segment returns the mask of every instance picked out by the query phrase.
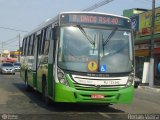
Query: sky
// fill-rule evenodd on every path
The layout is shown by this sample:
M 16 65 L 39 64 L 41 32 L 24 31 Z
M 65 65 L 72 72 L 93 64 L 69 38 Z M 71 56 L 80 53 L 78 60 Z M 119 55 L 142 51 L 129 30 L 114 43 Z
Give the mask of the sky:
M 78 11 L 82 10 L 102 1 L 104 0 L 0 0 L 0 51 L 1 53 L 2 49 L 6 49 L 11 51 L 19 49 L 18 48 L 18 36 L 20 33 L 21 39 L 21 43 L 22 41 L 23 35 L 27 33 L 28 32 L 21 32 L 24 31 L 30 31 L 34 29 L 39 25 L 46 20 L 46 19 L 55 17 L 58 13 L 66 11 Z M 109 13 L 113 14 L 122 15 L 123 14 L 123 10 L 127 9 L 138 8 L 151 9 L 152 7 L 152 0 L 113 0 L 113 1 L 93 11 L 98 12 Z M 160 0 L 156 0 L 156 7 L 160 7 Z M 15 30 L 3 29 L 5 28 L 10 28 L 18 30 L 22 30 L 20 31 L 13 31 Z

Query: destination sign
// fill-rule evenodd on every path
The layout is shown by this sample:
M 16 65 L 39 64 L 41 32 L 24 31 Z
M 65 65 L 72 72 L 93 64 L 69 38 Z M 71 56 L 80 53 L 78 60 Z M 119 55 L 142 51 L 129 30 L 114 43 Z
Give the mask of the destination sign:
M 127 19 L 120 17 L 109 15 L 93 14 L 89 14 L 83 13 L 85 14 L 80 13 L 74 14 L 76 13 L 73 13 L 69 14 L 62 14 L 61 17 L 61 24 L 70 24 L 68 23 L 72 24 L 70 23 L 80 24 L 101 25 L 107 25 L 120 26 L 124 26 L 128 28 L 130 27 L 130 21 Z

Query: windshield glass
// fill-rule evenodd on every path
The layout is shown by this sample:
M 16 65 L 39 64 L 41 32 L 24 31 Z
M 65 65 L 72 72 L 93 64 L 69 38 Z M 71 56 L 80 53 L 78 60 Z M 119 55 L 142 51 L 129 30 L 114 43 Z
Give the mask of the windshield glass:
M 58 55 L 58 66 L 63 69 L 68 70 L 82 72 L 92 72 L 97 73 L 101 72 L 106 73 L 111 73 L 130 72 L 132 69 L 132 57 L 131 32 L 126 30 L 120 30 L 116 28 L 110 29 L 102 29 L 84 28 L 80 26 L 75 26 L 77 27 L 61 27 L 60 34 L 60 39 Z
M 20 66 L 20 63 L 14 63 L 14 66 Z
M 1 65 L 4 67 L 13 67 L 13 64 L 11 63 L 5 63 Z

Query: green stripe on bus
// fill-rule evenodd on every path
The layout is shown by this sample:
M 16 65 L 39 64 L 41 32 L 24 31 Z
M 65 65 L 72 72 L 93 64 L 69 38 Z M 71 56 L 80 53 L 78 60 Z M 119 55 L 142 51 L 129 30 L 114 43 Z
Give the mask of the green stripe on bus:
M 47 85 L 48 89 L 48 95 L 52 97 L 53 95 L 53 86 L 54 88 L 53 83 L 54 80 L 53 75 L 53 64 L 48 64 L 48 80 L 47 81 L 48 85 L 47 83 L 48 87 Z

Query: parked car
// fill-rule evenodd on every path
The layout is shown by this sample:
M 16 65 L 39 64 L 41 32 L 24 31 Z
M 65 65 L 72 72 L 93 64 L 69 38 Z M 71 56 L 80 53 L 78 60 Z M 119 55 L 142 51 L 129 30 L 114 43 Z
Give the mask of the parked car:
M 15 70 L 16 71 L 20 71 L 21 64 L 17 62 L 16 62 L 14 63 L 13 63 Z
M 13 64 L 11 63 L 1 63 L 0 68 L 0 73 L 3 74 L 15 74 L 15 69 Z
M 14 58 L 4 58 L 3 57 L 2 62 L 11 62 L 12 63 L 18 61 Z

